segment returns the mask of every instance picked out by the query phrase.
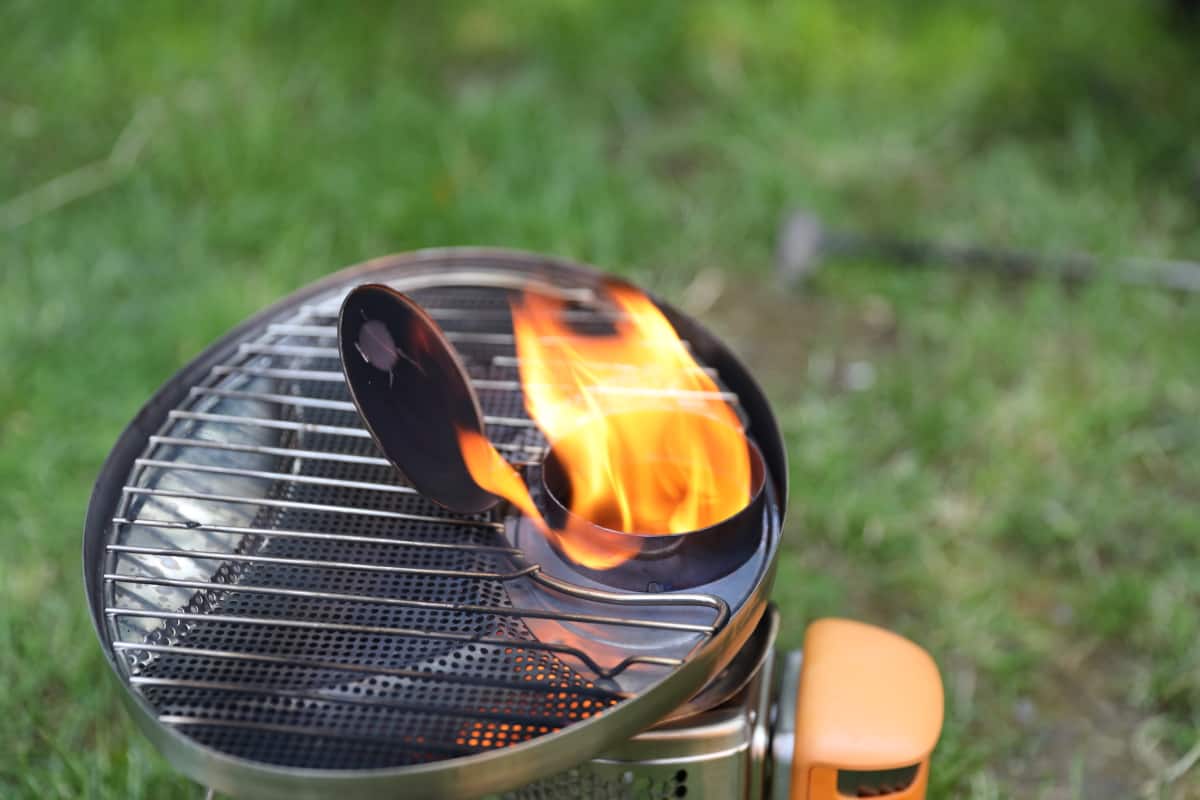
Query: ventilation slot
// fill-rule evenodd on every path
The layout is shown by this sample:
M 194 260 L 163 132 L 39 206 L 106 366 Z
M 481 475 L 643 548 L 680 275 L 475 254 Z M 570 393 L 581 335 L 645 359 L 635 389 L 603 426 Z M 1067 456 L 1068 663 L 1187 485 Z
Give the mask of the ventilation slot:
M 896 769 L 872 771 L 839 770 L 837 784 L 838 793 L 844 797 L 861 798 L 886 797 L 903 791 L 910 787 L 916 779 L 920 768 L 920 764 Z

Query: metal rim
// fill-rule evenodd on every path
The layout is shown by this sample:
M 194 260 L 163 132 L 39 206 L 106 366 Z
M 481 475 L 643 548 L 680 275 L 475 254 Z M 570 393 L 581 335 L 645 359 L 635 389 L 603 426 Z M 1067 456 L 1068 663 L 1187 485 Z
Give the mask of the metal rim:
M 686 589 L 710 583 L 734 571 L 748 560 L 758 548 L 766 499 L 766 469 L 760 448 L 747 437 L 744 441 L 749 458 L 751 481 L 747 503 L 731 515 L 700 528 L 682 533 L 656 534 L 618 530 L 584 518 L 572 511 L 563 492 L 570 481 L 552 444 L 541 466 L 539 482 L 547 519 L 552 526 L 565 527 L 571 534 L 600 547 L 608 546 L 623 549 L 634 542 L 640 552 L 631 561 L 609 570 L 575 566 L 580 572 L 602 583 L 627 590 L 642 591 L 650 581 L 671 590 Z M 561 545 L 553 538 L 550 545 L 558 551 Z
M 422 765 L 366 770 L 327 770 L 273 766 L 236 757 L 206 747 L 157 720 L 153 708 L 126 683 L 117 664 L 112 638 L 103 621 L 103 554 L 105 531 L 129 467 L 167 414 L 214 362 L 232 352 L 250 333 L 301 302 L 385 270 L 404 270 L 435 285 L 440 272 L 477 265 L 486 271 L 518 265 L 525 271 L 544 270 L 550 277 L 598 280 L 602 272 L 567 261 L 519 251 L 487 248 L 445 248 L 380 258 L 339 271 L 294 293 L 237 326 L 170 378 L 148 401 L 122 433 L 103 465 L 91 495 L 83 539 L 83 570 L 92 623 L 110 669 L 124 690 L 122 696 L 140 728 L 176 767 L 193 778 L 219 791 L 277 797 L 370 796 L 402 786 L 408 797 L 436 797 L 451 792 L 474 795 L 506 790 L 571 766 L 587 756 L 662 719 L 700 689 L 754 630 L 764 609 L 774 576 L 779 539 L 778 527 L 769 535 L 768 554 L 752 595 L 722 629 L 676 669 L 639 694 L 590 719 L 504 749 Z M 748 407 L 773 480 L 781 525 L 786 503 L 786 463 L 777 426 L 760 388 L 739 361 L 698 323 L 656 300 L 682 335 L 703 340 L 705 348 L 723 363 L 722 375 Z

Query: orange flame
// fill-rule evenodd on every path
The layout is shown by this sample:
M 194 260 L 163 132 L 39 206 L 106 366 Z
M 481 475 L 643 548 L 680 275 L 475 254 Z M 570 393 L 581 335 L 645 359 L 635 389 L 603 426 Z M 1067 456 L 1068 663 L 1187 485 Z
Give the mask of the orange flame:
M 609 569 L 635 556 L 640 549 L 638 543 L 632 539 L 624 546 L 610 542 L 602 548 L 577 531 L 572 535 L 569 519 L 564 530 L 556 530 L 550 527 L 533 501 L 525 484 L 514 468 L 498 453 L 487 439 L 475 431 L 459 430 L 459 440 L 466 464 L 476 482 L 486 490 L 509 500 L 547 536 L 555 541 L 561 551 L 574 561 L 596 569 Z
M 611 330 L 598 334 L 580 332 L 567 324 L 563 301 L 529 291 L 513 307 L 513 325 L 526 408 L 552 446 L 570 481 L 570 509 L 576 517 L 614 530 L 649 535 L 678 534 L 703 528 L 734 515 L 748 503 L 751 486 L 751 460 L 738 418 L 711 377 L 695 361 L 666 318 L 647 296 L 619 283 L 608 288 L 618 313 Z M 570 529 L 552 531 L 541 517 L 521 479 L 481 435 L 461 431 L 459 438 L 470 473 L 483 488 L 508 499 L 552 537 L 569 558 L 595 569 L 608 569 L 635 555 L 640 548 L 632 536 L 627 548 L 607 540 L 602 548 Z

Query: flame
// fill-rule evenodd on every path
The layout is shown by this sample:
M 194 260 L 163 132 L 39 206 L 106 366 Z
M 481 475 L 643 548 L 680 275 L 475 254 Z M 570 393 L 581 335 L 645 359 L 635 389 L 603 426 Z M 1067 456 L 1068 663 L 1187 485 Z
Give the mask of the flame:
M 570 511 L 578 518 L 614 530 L 649 535 L 679 534 L 706 527 L 738 513 L 748 502 L 751 488 L 751 460 L 738 418 L 711 377 L 695 361 L 666 318 L 648 297 L 623 284 L 611 284 L 607 290 L 617 313 L 610 330 L 597 334 L 578 331 L 568 323 L 563 301 L 529 291 L 513 304 L 513 326 L 526 409 L 549 441 L 570 482 Z M 480 434 L 462 431 L 459 437 L 468 468 L 481 487 L 507 498 L 536 523 L 572 559 L 594 569 L 610 569 L 635 555 L 640 548 L 633 536 L 626 547 L 607 538 L 602 547 L 586 539 L 568 520 L 563 530 L 552 530 L 542 517 L 517 473 Z
M 570 519 L 563 530 L 553 529 L 545 520 L 517 471 L 500 455 L 486 438 L 477 432 L 463 429 L 457 433 L 465 461 L 472 476 L 481 487 L 510 501 L 548 537 L 554 540 L 562 552 L 574 561 L 596 569 L 610 569 L 628 560 L 639 552 L 638 542 L 632 540 L 626 545 L 611 543 L 602 548 L 590 541 L 578 529 L 572 536 Z

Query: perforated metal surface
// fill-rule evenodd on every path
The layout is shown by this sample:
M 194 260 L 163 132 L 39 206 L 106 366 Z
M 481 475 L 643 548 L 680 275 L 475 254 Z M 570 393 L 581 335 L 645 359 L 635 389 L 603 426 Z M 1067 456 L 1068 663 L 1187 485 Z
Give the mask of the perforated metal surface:
M 166 724 L 223 753 L 279 766 L 353 770 L 408 765 L 500 748 L 560 729 L 618 703 L 629 689 L 620 680 L 637 674 L 642 683 L 678 664 L 720 624 L 722 601 L 681 601 L 683 608 L 570 597 L 554 590 L 505 538 L 502 525 L 491 517 L 458 518 L 416 494 L 376 450 L 349 402 L 334 349 L 336 293 L 267 326 L 200 381 L 149 442 L 130 475 L 109 533 L 104 602 L 111 637 L 129 681 Z M 448 330 L 476 382 L 490 437 L 515 463 L 536 458 L 545 442 L 526 417 L 518 388 L 506 289 L 449 286 L 411 292 Z M 599 663 L 589 655 L 585 632 L 615 628 L 670 632 L 674 651 Z M 525 620 L 584 626 L 585 635 L 534 636 Z M 566 596 L 570 606 L 517 607 L 513 597 Z M 605 325 L 595 310 L 571 310 L 579 324 Z
M 768 726 L 771 715 L 776 614 L 772 610 L 764 621 L 763 637 L 756 637 L 749 649 L 756 652 L 747 661 L 754 665 L 744 687 L 727 701 L 690 717 L 661 725 L 621 743 L 590 760 L 501 796 L 505 800 L 546 800 L 564 798 L 601 798 L 605 800 L 722 800 L 766 797 L 768 774 L 766 749 L 770 738 Z M 787 797 L 786 785 L 778 787 L 777 797 Z
M 502 800 L 561 800 L 571 798 L 595 800 L 675 800 L 689 796 L 688 770 L 671 765 L 658 768 L 638 765 L 584 765 L 504 795 Z

